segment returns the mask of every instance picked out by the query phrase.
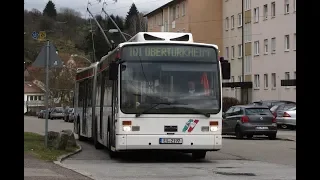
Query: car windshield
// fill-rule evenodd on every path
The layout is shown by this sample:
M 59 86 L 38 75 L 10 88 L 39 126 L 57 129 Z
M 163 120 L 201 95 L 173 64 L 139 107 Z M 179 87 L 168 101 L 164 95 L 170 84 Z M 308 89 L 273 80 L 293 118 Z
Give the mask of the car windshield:
M 246 108 L 245 111 L 246 115 L 272 115 L 271 111 L 269 109 L 265 108 Z
M 270 110 L 272 111 L 272 112 L 276 110 L 278 107 L 278 105 L 273 106 Z
M 288 110 L 296 106 L 297 105 L 291 104 L 286 104 L 288 105 L 284 105 L 283 110 Z
M 148 110 L 148 113 L 190 113 L 190 108 L 198 110 L 208 113 L 218 113 L 220 110 L 220 96 L 219 73 L 216 52 L 215 48 L 193 46 L 187 47 L 181 45 L 169 46 L 163 45 L 154 49 L 149 46 L 137 50 L 139 55 L 135 56 L 131 48 L 123 49 L 123 59 L 124 61 L 121 76 L 121 110 L 125 113 L 135 113 L 143 111 L 150 108 L 155 104 L 162 103 L 156 107 Z M 181 48 L 181 51 L 186 50 L 183 57 L 178 57 L 173 55 L 171 50 Z M 156 52 L 163 52 L 167 51 L 167 56 L 156 56 Z M 197 56 L 190 54 L 188 48 L 198 52 Z M 149 56 L 145 55 L 149 52 Z
M 63 113 L 64 112 L 62 108 L 56 108 L 55 111 L 57 113 Z
M 296 110 L 296 106 L 293 107 L 288 109 L 290 111 L 295 111 Z

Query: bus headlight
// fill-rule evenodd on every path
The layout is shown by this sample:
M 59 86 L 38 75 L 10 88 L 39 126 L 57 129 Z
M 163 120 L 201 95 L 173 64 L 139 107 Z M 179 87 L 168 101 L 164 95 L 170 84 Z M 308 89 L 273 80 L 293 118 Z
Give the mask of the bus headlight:
M 123 127 L 123 131 L 127 132 L 131 131 L 131 126 L 126 126 L 128 125 L 124 126 Z
M 218 131 L 218 127 L 216 126 L 210 126 L 210 131 L 215 132 L 213 131 Z
M 122 121 L 122 127 L 123 131 L 128 132 L 132 130 L 131 125 L 132 127 L 132 121 Z
M 211 133 L 212 132 L 218 131 L 218 125 L 219 125 L 218 121 L 210 121 L 209 125 Z

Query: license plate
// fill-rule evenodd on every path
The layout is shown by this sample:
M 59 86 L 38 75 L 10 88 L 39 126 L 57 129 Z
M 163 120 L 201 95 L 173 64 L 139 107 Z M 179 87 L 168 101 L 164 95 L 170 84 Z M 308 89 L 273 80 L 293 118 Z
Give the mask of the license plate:
M 265 130 L 269 128 L 267 127 L 256 127 L 256 129 L 263 130 Z
M 159 144 L 182 144 L 183 143 L 183 139 L 181 138 L 160 138 L 159 140 Z

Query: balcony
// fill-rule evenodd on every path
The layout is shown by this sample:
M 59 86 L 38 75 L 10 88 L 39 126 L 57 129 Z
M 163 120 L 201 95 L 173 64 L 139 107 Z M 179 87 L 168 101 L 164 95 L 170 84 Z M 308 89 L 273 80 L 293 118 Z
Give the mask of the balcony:
M 25 101 L 25 106 L 31 107 L 35 107 L 44 106 L 45 105 L 44 101 L 40 100 L 36 100 L 34 101 Z

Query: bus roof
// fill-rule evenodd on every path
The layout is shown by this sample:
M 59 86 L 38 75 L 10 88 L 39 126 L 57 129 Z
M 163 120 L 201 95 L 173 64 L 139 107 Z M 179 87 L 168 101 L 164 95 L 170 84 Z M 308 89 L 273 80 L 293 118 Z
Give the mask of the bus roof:
M 218 49 L 218 46 L 214 44 L 199 43 L 193 42 L 193 37 L 191 33 L 187 33 L 167 32 L 139 32 L 129 40 L 126 42 L 120 43 L 116 48 L 111 51 L 109 51 L 107 55 L 103 56 L 99 62 L 99 64 L 103 63 L 107 58 L 110 55 L 119 50 L 119 48 L 123 47 L 123 46 L 139 44 L 155 44 L 153 43 L 162 44 L 184 44 L 195 45 L 213 47 L 217 49 Z
M 191 33 L 185 33 L 167 32 L 139 32 L 129 40 L 127 41 L 130 42 L 137 42 L 156 41 L 179 41 L 192 43 L 193 41 L 193 37 Z

